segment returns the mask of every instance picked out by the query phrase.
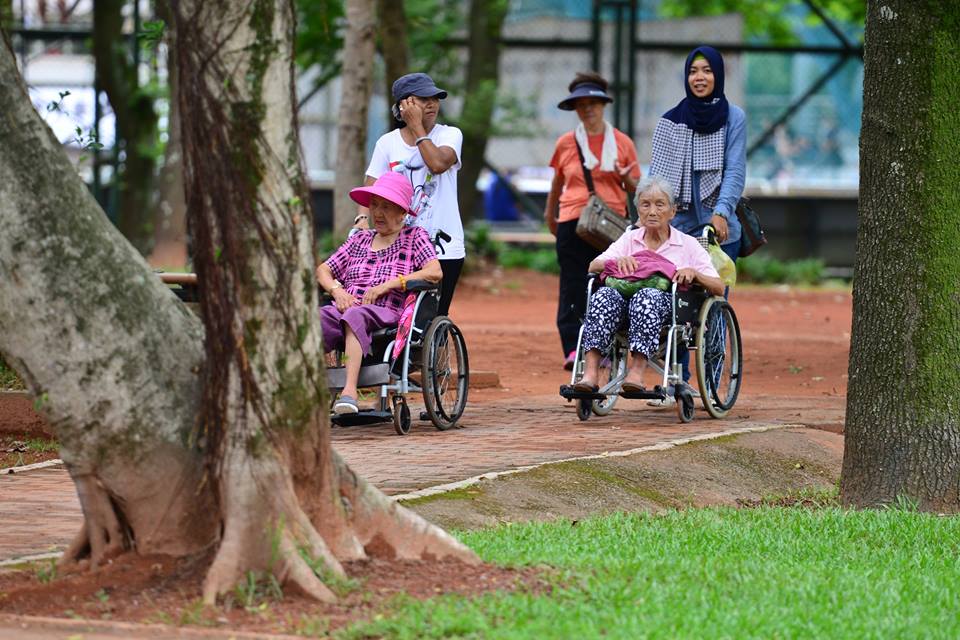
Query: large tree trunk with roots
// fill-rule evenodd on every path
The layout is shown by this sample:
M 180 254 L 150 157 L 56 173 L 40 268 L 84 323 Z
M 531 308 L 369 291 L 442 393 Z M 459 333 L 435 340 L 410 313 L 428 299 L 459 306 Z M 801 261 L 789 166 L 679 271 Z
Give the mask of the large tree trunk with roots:
M 878 506 L 906 497 L 926 510 L 960 512 L 960 292 L 960 230 L 955 219 L 960 208 L 960 145 L 956 134 L 960 129 L 960 86 L 953 80 L 952 65 L 960 48 L 960 2 L 887 0 L 868 4 L 861 155 L 860 201 L 854 300 L 841 498 L 847 505 Z
M 477 180 L 483 167 L 496 102 L 499 73 L 500 46 L 499 41 L 508 7 L 508 0 L 472 0 L 470 4 L 469 24 L 468 59 L 464 104 L 458 123 L 463 133 L 462 156 L 462 167 L 458 175 L 458 189 L 461 215 L 465 223 L 474 219 L 479 202 L 479 193 L 476 187 Z
M 366 163 L 366 138 L 368 115 L 368 106 L 372 85 L 376 27 L 374 0 L 346 0 L 346 25 L 343 54 L 343 70 L 341 74 L 341 98 L 337 132 L 337 158 L 334 197 L 334 232 L 337 237 L 344 237 L 351 226 L 358 207 L 349 197 L 349 190 L 364 182 Z
M 290 0 L 194 0 L 173 3 L 179 41 L 186 179 L 202 292 L 202 325 L 157 279 L 134 248 L 111 226 L 75 172 L 56 139 L 35 112 L 21 81 L 0 84 L 0 270 L 0 354 L 18 371 L 40 402 L 61 443 L 62 455 L 77 487 L 86 522 L 63 561 L 93 560 L 124 550 L 182 555 L 217 549 L 203 589 L 206 602 L 232 587 L 248 571 L 271 571 L 287 584 L 317 599 L 334 598 L 318 575 L 343 574 L 342 562 L 375 553 L 400 558 L 454 557 L 476 563 L 472 551 L 359 479 L 332 450 L 313 270 L 312 238 L 293 110 L 293 9 Z M 11 50 L 0 47 L 0 78 L 19 78 Z
M 223 538 L 203 589 L 207 602 L 231 587 L 249 570 L 269 570 L 313 597 L 327 599 L 334 597 L 317 576 L 317 567 L 342 575 L 341 560 L 361 558 L 370 550 L 410 558 L 430 554 L 475 560 L 474 554 L 441 531 L 391 502 L 353 474 L 331 450 L 328 395 L 323 364 L 313 253 L 313 227 L 302 168 L 295 116 L 293 43 L 295 11 L 292 0 L 183 0 L 172 2 L 177 26 L 187 201 L 195 244 L 195 261 L 202 288 L 201 313 L 207 333 L 202 433 L 223 519 Z
M 217 532 L 214 495 L 203 481 L 202 454 L 189 443 L 199 405 L 198 383 L 203 357 L 203 326 L 162 286 L 138 253 L 111 224 L 76 173 L 61 146 L 32 107 L 8 46 L 0 50 L 0 115 L 0 301 L 0 352 L 38 399 L 61 445 L 61 456 L 77 486 L 86 524 L 65 558 L 90 557 L 96 565 L 105 555 L 133 546 L 141 553 L 191 554 L 213 543 Z

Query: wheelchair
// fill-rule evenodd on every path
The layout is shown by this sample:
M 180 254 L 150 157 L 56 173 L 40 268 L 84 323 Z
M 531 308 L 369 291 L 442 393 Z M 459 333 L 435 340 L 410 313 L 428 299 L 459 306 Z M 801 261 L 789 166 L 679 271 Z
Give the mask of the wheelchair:
M 623 393 L 620 387 L 626 375 L 629 347 L 625 329 L 618 331 L 601 362 L 601 387 L 594 393 L 577 392 L 573 387 L 583 375 L 585 367 L 585 352 L 582 345 L 584 331 L 581 327 L 570 385 L 561 386 L 560 395 L 567 400 L 577 402 L 577 417 L 584 422 L 593 414 L 600 416 L 609 415 L 619 398 L 665 400 L 672 392 L 680 421 L 688 424 L 695 416 L 695 397 L 682 383 L 682 368 L 678 356 L 684 349 L 695 354 L 697 383 L 703 407 L 712 418 L 719 419 L 725 417 L 735 404 L 741 388 L 743 360 L 740 328 L 735 312 L 725 297 L 711 296 L 700 287 L 681 292 L 674 282 L 671 289 L 671 316 L 662 330 L 659 348 L 648 359 L 649 366 L 661 376 L 661 382 L 651 390 Z M 585 308 L 589 309 L 592 294 L 599 286 L 599 276 L 591 273 L 588 277 Z M 705 233 L 702 243 L 714 241 Z
M 346 414 L 331 414 L 331 422 L 340 427 L 378 424 L 392 421 L 398 435 L 408 435 L 413 424 L 407 396 L 412 393 L 421 393 L 426 411 L 419 417 L 428 419 L 440 431 L 455 427 L 466 406 L 469 386 L 469 368 L 467 347 L 461 331 L 447 316 L 437 315 L 440 284 L 419 280 L 407 281 L 406 291 L 417 293 L 412 322 L 404 349 L 395 360 L 392 355 L 399 328 L 393 327 L 373 332 L 371 354 L 365 357 L 361 365 L 358 388 L 378 388 L 377 408 Z M 343 352 L 336 352 L 337 366 L 327 368 L 329 386 L 332 392 L 339 392 L 345 384 L 345 370 L 342 364 Z

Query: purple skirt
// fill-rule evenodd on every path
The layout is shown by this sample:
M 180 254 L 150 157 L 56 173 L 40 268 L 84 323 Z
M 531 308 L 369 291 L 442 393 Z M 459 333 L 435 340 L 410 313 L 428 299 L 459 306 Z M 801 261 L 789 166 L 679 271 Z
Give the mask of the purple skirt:
M 325 351 L 342 350 L 344 346 L 345 334 L 345 326 L 349 326 L 358 338 L 364 355 L 369 355 L 371 347 L 371 334 L 379 329 L 397 326 L 399 319 L 399 312 L 377 305 L 360 305 L 351 307 L 342 313 L 332 304 L 321 306 L 319 311 L 321 322 L 322 339 Z

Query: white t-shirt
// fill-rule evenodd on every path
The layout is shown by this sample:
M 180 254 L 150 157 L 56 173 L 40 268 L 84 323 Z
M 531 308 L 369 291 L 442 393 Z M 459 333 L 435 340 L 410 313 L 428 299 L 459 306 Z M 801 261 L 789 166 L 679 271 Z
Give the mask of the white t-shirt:
M 439 260 L 465 258 L 464 236 L 457 195 L 457 174 L 461 166 L 462 131 L 455 127 L 436 123 L 427 136 L 437 147 L 446 146 L 452 148 L 457 156 L 457 162 L 442 174 L 433 175 L 425 164 L 418 147 L 408 145 L 403 141 L 400 128 L 382 135 L 377 142 L 366 174 L 375 180 L 388 171 L 401 172 L 409 179 L 414 188 L 412 210 L 417 213 L 416 217 L 408 217 L 408 222 L 426 229 L 435 244 Z

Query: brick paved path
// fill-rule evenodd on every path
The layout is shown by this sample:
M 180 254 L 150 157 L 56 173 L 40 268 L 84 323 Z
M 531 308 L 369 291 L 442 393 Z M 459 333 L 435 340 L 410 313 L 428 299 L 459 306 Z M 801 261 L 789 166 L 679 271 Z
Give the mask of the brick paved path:
M 843 398 L 838 396 L 782 398 L 753 397 L 740 400 L 732 417 L 714 421 L 700 410 L 692 424 L 680 425 L 673 410 L 651 410 L 638 401 L 621 401 L 610 416 L 579 422 L 572 404 L 566 404 L 557 396 L 539 396 L 520 401 L 471 403 L 462 421 L 463 428 L 445 432 L 436 431 L 430 423 L 417 422 L 407 437 L 394 435 L 392 424 L 334 429 L 334 444 L 338 451 L 363 476 L 390 495 L 482 474 L 577 456 L 627 450 L 685 437 L 772 424 L 834 425 L 843 422 Z M 0 476 L 0 560 L 64 548 L 78 529 L 82 520 L 74 487 L 65 470 L 59 467 Z M 420 408 L 412 406 L 415 417 Z

